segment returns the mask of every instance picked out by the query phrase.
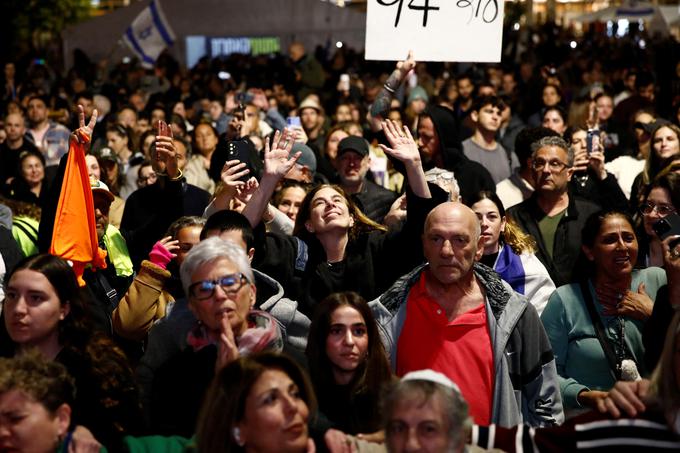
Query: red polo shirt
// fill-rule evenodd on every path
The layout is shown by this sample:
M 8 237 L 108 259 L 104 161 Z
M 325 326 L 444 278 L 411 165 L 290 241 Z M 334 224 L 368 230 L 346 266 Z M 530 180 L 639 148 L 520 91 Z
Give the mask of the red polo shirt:
M 400 377 L 408 372 L 427 368 L 443 373 L 455 382 L 459 387 L 470 408 L 470 413 L 476 424 L 485 425 L 490 424 L 493 394 L 494 374 L 493 354 L 485 307 L 483 303 L 449 322 L 444 309 L 428 293 L 425 285 L 426 273 L 422 273 L 420 278 L 409 293 L 406 309 L 406 318 L 397 343 L 397 373 Z

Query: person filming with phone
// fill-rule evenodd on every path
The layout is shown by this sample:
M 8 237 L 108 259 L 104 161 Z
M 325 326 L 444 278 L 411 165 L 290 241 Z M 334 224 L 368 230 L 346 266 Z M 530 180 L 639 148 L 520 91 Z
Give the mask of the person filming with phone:
M 564 136 L 574 151 L 574 174 L 570 183 L 569 188 L 573 194 L 592 201 L 601 206 L 605 206 L 622 211 L 628 211 L 628 201 L 617 181 L 616 177 L 607 171 L 605 167 L 604 133 L 596 129 L 590 129 L 585 127 L 575 126 L 567 129 Z

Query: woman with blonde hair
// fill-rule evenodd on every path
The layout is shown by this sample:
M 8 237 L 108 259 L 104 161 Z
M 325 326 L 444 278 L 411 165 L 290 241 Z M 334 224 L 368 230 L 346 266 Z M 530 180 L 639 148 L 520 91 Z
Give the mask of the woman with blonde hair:
M 519 293 L 525 295 L 534 306 L 540 315 L 555 287 L 546 268 L 535 255 L 536 244 L 533 238 L 522 231 L 512 219 L 506 217 L 505 210 L 501 201 L 495 193 L 488 191 L 481 191 L 472 199 L 469 205 L 479 218 L 481 226 L 481 233 L 484 243 L 484 253 L 480 262 L 492 268 Z

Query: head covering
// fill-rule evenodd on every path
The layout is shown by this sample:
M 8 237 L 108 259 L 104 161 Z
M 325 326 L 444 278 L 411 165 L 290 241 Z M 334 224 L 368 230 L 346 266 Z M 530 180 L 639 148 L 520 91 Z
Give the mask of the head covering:
M 456 394 L 461 395 L 461 392 L 458 386 L 453 381 L 443 374 L 429 369 L 413 371 L 404 375 L 401 379 L 402 381 L 417 380 L 433 382 L 444 386 L 450 389 Z
M 115 197 L 104 182 L 91 178 L 90 181 L 90 185 L 92 189 L 93 193 L 102 193 L 111 203 Z
M 368 142 L 364 138 L 356 136 L 349 136 L 339 141 L 337 155 L 339 157 L 346 152 L 352 151 L 357 153 L 363 157 L 367 156 L 369 152 Z
M 672 123 L 669 121 L 662 118 L 657 118 L 656 120 L 650 123 L 644 124 L 643 123 L 643 127 L 648 133 L 653 134 L 659 129 L 662 127 L 671 125 Z
M 300 112 L 307 108 L 311 108 L 316 110 L 317 112 L 321 113 L 323 110 L 319 103 L 318 102 L 315 97 L 309 96 L 308 96 L 301 102 L 298 108 L 299 113 Z
M 410 92 L 408 97 L 407 104 L 409 104 L 415 100 L 420 99 L 427 103 L 429 100 L 427 93 L 424 88 L 420 86 L 415 86 Z
M 97 152 L 93 154 L 94 156 L 100 160 L 105 161 L 117 162 L 118 160 L 116 153 L 110 148 L 108 147 L 103 147 Z
M 306 145 L 301 143 L 295 143 L 292 148 L 289 158 L 296 154 L 298 152 L 302 153 L 300 157 L 297 162 L 299 164 L 307 167 L 312 173 L 316 173 L 317 163 L 316 158 L 314 153 L 312 149 Z

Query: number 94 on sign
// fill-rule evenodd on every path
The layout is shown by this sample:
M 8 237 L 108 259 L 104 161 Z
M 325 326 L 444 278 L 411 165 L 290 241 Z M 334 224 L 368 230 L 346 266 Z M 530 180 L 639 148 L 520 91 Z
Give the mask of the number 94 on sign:
M 460 9 L 469 9 L 470 16 L 468 22 L 469 24 L 473 19 L 477 19 L 487 23 L 492 23 L 498 18 L 499 12 L 498 0 L 456 0 L 456 7 Z M 422 26 L 427 28 L 429 12 L 439 11 L 440 7 L 433 4 L 434 2 L 430 0 L 409 0 L 407 7 L 409 10 L 422 11 L 423 17 Z M 404 4 L 404 0 L 376 0 L 379 5 L 387 7 L 391 7 L 396 6 L 396 12 L 394 25 L 395 29 L 399 24 Z

